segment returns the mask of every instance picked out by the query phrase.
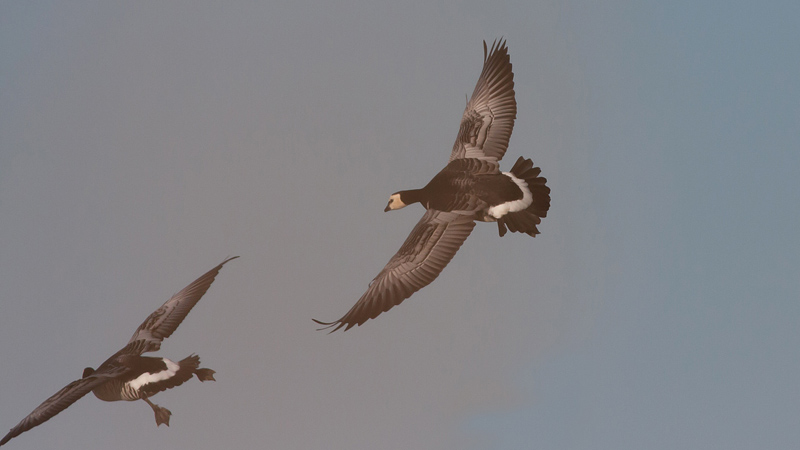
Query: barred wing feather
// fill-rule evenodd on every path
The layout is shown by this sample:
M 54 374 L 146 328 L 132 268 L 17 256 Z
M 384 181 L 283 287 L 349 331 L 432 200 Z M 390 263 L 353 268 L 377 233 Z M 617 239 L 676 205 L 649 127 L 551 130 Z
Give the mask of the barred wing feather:
M 0 447 L 13 438 L 45 422 L 65 409 L 90 392 L 96 387 L 121 374 L 128 370 L 126 367 L 108 367 L 104 370 L 100 370 L 85 378 L 74 381 L 63 388 L 42 403 L 14 427 L 9 432 L 0 442 Z
M 346 315 L 334 322 L 316 322 L 329 328 L 333 327 L 333 332 L 345 326 L 345 331 L 356 325 L 360 325 L 397 305 L 417 291 L 431 283 L 441 272 L 458 250 L 476 225 L 472 217 L 450 212 L 446 212 L 430 209 L 422 217 L 399 250 L 382 270 L 372 281 L 367 290 Z
M 484 41 L 484 66 L 471 98 L 468 102 L 461 120 L 458 135 L 451 152 L 450 161 L 462 158 L 473 158 L 501 160 L 507 149 L 517 112 L 512 67 L 505 41 L 494 42 L 487 56 L 487 47 Z
M 176 294 L 150 315 L 137 329 L 126 346 L 121 352 L 141 354 L 158 350 L 162 341 L 173 333 L 191 310 L 207 291 L 224 264 L 239 256 L 235 256 L 227 259 L 203 275 Z

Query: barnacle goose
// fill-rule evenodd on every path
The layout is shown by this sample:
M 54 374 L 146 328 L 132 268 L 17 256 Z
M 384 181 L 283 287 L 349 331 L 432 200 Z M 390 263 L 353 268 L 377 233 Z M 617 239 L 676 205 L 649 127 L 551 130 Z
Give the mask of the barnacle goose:
M 433 281 L 449 262 L 472 231 L 476 221 L 496 222 L 501 238 L 508 230 L 534 236 L 539 233 L 537 226 L 546 215 L 550 205 L 550 189 L 545 185 L 546 179 L 539 176 L 541 171 L 531 160 L 520 157 L 509 172 L 500 172 L 499 162 L 505 154 L 516 116 L 516 105 L 512 67 L 505 41 L 495 42 L 488 53 L 485 40 L 483 69 L 471 98 L 467 103 L 448 163 L 424 188 L 400 191 L 391 195 L 385 211 L 396 210 L 414 203 L 421 203 L 427 210 L 399 250 L 370 284 L 366 292 L 344 316 L 333 322 L 314 321 L 333 331 L 345 327 L 345 331 L 387 311 Z
M 176 294 L 150 315 L 137 329 L 126 346 L 102 363 L 97 370 L 85 368 L 81 379 L 72 382 L 46 400 L 13 428 L 0 442 L 0 446 L 22 433 L 48 420 L 91 391 L 100 399 L 105 401 L 132 400 L 142 399 L 154 410 L 157 426 L 163 423 L 169 426 L 170 411 L 151 402 L 149 398 L 157 393 L 180 385 L 196 375 L 200 381 L 214 380 L 214 370 L 201 367 L 198 355 L 192 355 L 178 362 L 160 357 L 146 357 L 141 354 L 159 350 L 163 340 L 172 334 L 208 289 L 224 264 L 238 256 L 227 259 Z

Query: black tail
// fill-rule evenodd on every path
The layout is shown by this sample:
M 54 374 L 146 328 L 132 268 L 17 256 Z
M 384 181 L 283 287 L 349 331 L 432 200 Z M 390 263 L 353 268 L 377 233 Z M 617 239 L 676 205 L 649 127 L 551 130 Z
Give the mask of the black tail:
M 541 169 L 533 166 L 532 160 L 519 157 L 510 172 L 517 178 L 525 180 L 533 198 L 530 206 L 524 210 L 515 212 L 510 212 L 497 220 L 500 237 L 506 234 L 506 227 L 513 232 L 519 232 L 534 236 L 540 233 L 536 227 L 547 214 L 550 206 L 550 188 L 546 186 L 546 178 L 540 177 Z
M 177 363 L 181 366 L 181 371 L 185 370 L 188 374 L 187 380 L 191 377 L 191 373 L 195 374 L 200 381 L 216 381 L 213 376 L 216 372 L 214 370 L 206 368 L 199 368 L 200 361 L 198 355 L 193 354 Z

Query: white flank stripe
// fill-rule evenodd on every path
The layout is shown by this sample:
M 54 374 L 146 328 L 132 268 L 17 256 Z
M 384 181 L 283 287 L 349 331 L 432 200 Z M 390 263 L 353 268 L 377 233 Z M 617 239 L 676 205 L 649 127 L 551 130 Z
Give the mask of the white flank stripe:
M 162 358 L 168 369 L 153 373 L 145 373 L 127 383 L 128 385 L 137 391 L 144 385 L 168 379 L 176 374 L 180 367 L 179 365 L 166 358 Z
M 523 193 L 523 198 L 518 200 L 511 201 L 496 205 L 488 209 L 488 214 L 498 219 L 510 212 L 522 211 L 531 205 L 532 201 L 532 195 L 525 180 L 517 178 L 511 172 L 503 172 L 503 174 L 511 178 L 512 181 L 517 184 L 520 189 Z

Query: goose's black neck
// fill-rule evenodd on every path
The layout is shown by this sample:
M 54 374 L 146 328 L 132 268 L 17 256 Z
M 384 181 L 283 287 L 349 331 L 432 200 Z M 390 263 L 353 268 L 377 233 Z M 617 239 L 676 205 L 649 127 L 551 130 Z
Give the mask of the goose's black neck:
M 410 205 L 414 203 L 420 202 L 427 207 L 425 204 L 426 196 L 423 189 L 415 189 L 409 190 L 399 191 L 401 201 L 406 205 Z

